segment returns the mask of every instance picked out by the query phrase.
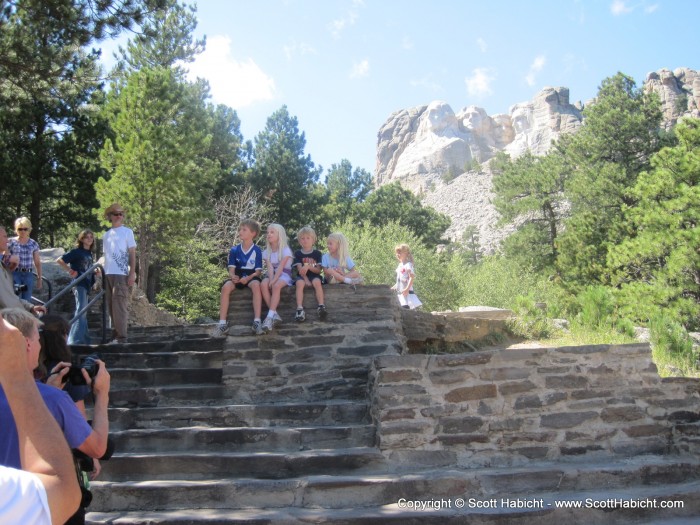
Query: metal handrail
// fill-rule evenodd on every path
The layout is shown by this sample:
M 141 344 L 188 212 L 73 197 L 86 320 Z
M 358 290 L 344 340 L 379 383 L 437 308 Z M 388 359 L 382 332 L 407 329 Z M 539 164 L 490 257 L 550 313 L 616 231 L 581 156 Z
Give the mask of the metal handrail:
M 95 296 L 90 300 L 86 306 L 76 313 L 74 317 L 69 322 L 71 325 L 75 322 L 97 301 L 102 297 L 102 305 L 101 309 L 102 317 L 102 344 L 107 343 L 107 325 L 106 302 L 104 299 L 104 285 Z M 96 263 L 92 266 L 80 276 L 73 280 L 45 303 L 44 304 L 48 312 L 50 307 L 61 297 L 67 294 L 76 285 L 89 277 L 95 270 L 99 269 L 100 273 L 104 277 L 104 270 L 101 264 Z

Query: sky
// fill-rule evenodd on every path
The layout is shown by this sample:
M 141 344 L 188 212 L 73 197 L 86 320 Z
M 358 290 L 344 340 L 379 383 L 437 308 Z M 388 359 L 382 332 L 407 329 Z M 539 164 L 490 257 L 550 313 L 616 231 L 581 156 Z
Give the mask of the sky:
M 621 71 L 641 86 L 648 72 L 683 67 L 700 70 L 696 24 L 700 17 L 700 1 L 688 0 L 404 0 L 199 0 L 196 4 L 198 22 L 195 37 L 207 36 L 207 48 L 190 67 L 190 75 L 208 79 L 213 102 L 236 109 L 245 140 L 254 140 L 272 114 L 285 104 L 306 137 L 306 153 L 326 171 L 345 158 L 355 167 L 375 173 L 377 133 L 392 113 L 438 100 L 447 102 L 455 112 L 471 104 L 483 108 L 488 114 L 507 113 L 512 105 L 530 100 L 545 87 L 568 87 L 571 102 L 592 100 L 603 80 Z M 103 56 L 111 55 L 111 42 L 103 44 Z

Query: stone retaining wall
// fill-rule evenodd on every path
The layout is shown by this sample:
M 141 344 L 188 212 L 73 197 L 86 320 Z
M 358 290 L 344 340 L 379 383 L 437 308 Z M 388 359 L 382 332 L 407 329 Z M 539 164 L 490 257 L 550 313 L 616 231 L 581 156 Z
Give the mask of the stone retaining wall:
M 504 350 L 448 355 L 405 355 L 376 357 L 370 374 L 373 417 L 377 423 L 380 448 L 389 459 L 416 464 L 478 466 L 502 466 L 523 464 L 535 460 L 560 460 L 588 457 L 629 456 L 648 453 L 696 453 L 700 451 L 700 410 L 699 381 L 694 379 L 661 379 L 651 359 L 650 347 L 645 344 Z

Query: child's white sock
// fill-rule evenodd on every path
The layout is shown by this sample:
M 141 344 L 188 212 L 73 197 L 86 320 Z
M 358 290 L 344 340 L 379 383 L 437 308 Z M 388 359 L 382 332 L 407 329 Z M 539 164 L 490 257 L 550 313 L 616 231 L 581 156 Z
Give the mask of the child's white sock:
M 276 311 L 270 310 L 269 311 L 267 315 L 268 318 L 274 317 L 274 316 L 276 313 Z
M 225 320 L 219 320 L 219 325 L 222 326 L 226 325 L 227 323 L 228 322 L 224 319 Z
M 352 284 L 352 279 L 348 277 L 345 277 L 343 281 L 346 284 Z
M 254 322 L 259 322 L 262 320 L 258 317 L 257 316 L 254 320 Z

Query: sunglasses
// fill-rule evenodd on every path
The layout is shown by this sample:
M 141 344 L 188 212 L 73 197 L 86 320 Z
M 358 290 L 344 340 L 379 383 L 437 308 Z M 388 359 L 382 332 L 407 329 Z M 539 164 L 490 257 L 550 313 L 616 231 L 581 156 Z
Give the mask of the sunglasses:
M 27 231 L 30 229 L 28 228 L 17 228 L 17 231 Z
M 114 212 L 109 215 L 113 216 L 122 216 L 125 214 L 122 212 Z

